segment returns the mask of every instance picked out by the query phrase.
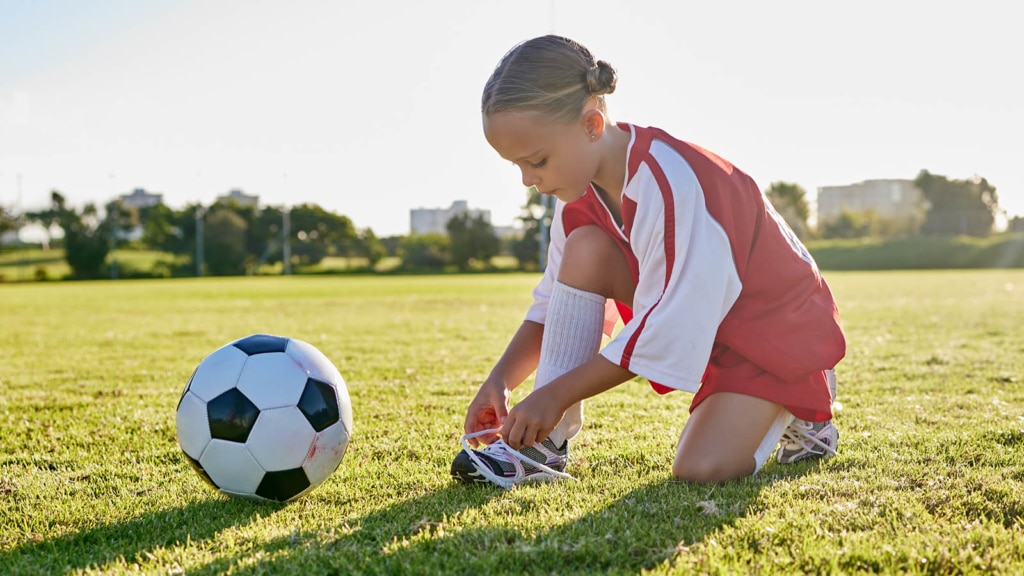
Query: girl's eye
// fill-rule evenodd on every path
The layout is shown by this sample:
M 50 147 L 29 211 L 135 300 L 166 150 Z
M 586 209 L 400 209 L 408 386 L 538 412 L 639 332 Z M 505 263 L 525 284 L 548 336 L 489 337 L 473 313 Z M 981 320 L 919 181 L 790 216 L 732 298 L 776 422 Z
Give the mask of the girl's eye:
M 530 163 L 530 166 L 534 169 L 538 169 L 542 167 L 546 164 L 547 160 L 545 157 L 544 159 L 543 159 L 536 163 Z

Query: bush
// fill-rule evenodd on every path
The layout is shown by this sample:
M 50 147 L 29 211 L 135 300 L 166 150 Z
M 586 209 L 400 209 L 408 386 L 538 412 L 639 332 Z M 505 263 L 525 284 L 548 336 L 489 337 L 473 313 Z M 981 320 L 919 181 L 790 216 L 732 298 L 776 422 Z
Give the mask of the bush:
M 835 240 L 811 242 L 807 245 L 820 268 L 824 270 L 875 270 L 922 269 L 1009 268 L 1024 268 L 1024 234 L 1007 234 L 984 239 L 964 236 L 944 237 L 917 237 L 893 241 L 870 240 Z

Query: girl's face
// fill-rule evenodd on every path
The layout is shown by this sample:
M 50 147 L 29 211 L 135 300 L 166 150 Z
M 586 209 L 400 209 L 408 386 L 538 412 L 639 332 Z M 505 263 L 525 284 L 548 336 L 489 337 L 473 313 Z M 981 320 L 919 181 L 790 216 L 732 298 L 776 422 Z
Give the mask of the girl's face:
M 540 113 L 519 111 L 501 111 L 483 116 L 484 134 L 489 144 L 504 158 L 510 161 L 521 170 L 523 186 L 535 186 L 542 194 L 551 195 L 568 203 L 582 197 L 598 169 L 600 157 L 583 120 L 572 122 L 557 122 Z

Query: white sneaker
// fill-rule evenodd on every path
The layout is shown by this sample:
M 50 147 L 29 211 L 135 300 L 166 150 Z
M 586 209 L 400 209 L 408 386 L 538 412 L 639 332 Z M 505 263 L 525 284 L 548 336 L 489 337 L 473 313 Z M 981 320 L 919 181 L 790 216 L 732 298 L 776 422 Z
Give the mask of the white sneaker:
M 488 430 L 463 436 L 461 441 L 464 448 L 452 462 L 451 475 L 461 483 L 491 483 L 506 489 L 511 489 L 514 485 L 526 482 L 566 479 L 573 480 L 572 476 L 564 472 L 568 454 L 568 442 L 557 448 L 549 437 L 541 443 L 515 450 L 500 439 L 481 450 L 474 449 L 468 444 L 467 439 L 495 432 L 498 430 Z
M 797 462 L 805 459 L 821 457 L 826 458 L 836 455 L 839 433 L 832 420 L 812 423 L 798 419 L 794 419 L 784 432 L 775 459 L 780 463 L 787 464 Z M 834 412 L 842 407 L 836 402 L 837 390 L 837 381 L 835 369 L 826 371 L 827 383 Z
M 836 455 L 836 450 L 839 434 L 837 429 L 831 420 L 820 422 L 808 422 L 795 418 L 783 434 L 776 455 L 776 459 L 779 463 L 788 464 L 811 458 L 821 457 L 826 458 Z

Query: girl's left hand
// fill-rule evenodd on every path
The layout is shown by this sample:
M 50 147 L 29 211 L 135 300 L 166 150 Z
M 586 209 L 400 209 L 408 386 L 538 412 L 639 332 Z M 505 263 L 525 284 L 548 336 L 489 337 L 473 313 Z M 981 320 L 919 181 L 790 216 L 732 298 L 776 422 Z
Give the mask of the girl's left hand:
M 565 409 L 553 396 L 553 387 L 548 386 L 535 390 L 510 410 L 501 429 L 501 436 L 508 445 L 517 450 L 524 446 L 531 446 L 544 440 L 561 420 L 564 414 Z

